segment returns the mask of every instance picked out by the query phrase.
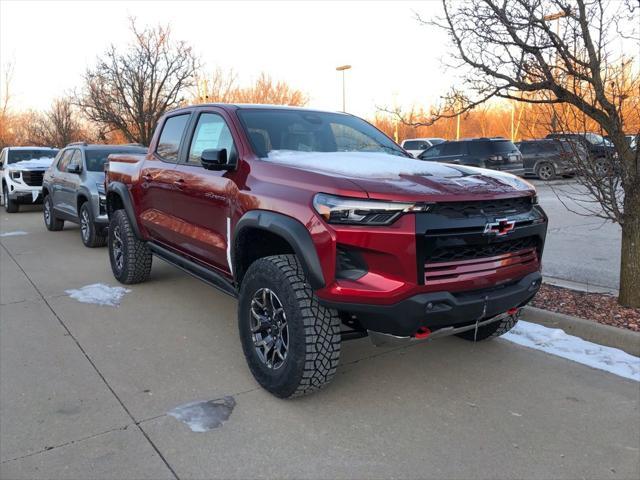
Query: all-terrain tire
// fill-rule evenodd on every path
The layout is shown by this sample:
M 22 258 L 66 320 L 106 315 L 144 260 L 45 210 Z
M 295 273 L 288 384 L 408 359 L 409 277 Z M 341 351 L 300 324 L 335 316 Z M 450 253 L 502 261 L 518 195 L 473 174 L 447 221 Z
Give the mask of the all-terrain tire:
M 43 202 L 43 218 L 45 226 L 49 231 L 59 231 L 63 229 L 64 225 L 64 220 L 57 218 L 54 211 L 53 206 L 53 202 L 50 195 L 46 195 Z
M 239 294 L 238 325 L 244 353 L 251 372 L 262 387 L 278 397 L 285 398 L 305 395 L 314 392 L 329 383 L 335 374 L 339 360 L 341 343 L 340 322 L 337 311 L 322 306 L 306 279 L 303 269 L 295 255 L 278 255 L 259 259 L 251 265 L 243 279 Z M 264 288 L 272 291 L 276 296 L 286 316 L 288 344 L 286 357 L 278 369 L 270 367 L 259 356 L 251 327 L 252 305 L 255 295 Z
M 151 271 L 152 261 L 152 255 L 147 243 L 137 238 L 130 222 L 124 210 L 116 210 L 111 216 L 108 235 L 109 255 L 112 271 L 115 278 L 120 282 L 124 284 L 132 284 L 144 282 L 148 279 Z
M 477 341 L 488 340 L 499 337 L 508 332 L 517 324 L 519 317 L 519 313 L 514 315 L 509 315 L 500 320 L 478 328 L 476 335 L 474 329 L 457 334 L 457 336 L 469 341 Z
M 99 228 L 95 223 L 93 213 L 88 201 L 81 205 L 79 213 L 79 218 L 81 226 L 81 238 L 84 245 L 89 248 L 104 247 L 107 243 L 107 232 Z
M 19 205 L 16 200 L 11 199 L 8 194 L 8 187 L 5 185 L 3 185 L 3 201 L 6 213 L 15 213 L 19 211 Z

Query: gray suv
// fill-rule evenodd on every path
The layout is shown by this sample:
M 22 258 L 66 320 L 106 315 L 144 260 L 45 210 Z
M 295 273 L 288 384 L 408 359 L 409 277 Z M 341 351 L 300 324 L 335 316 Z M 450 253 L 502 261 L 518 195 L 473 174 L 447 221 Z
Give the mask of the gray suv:
M 106 212 L 106 200 L 104 188 L 104 166 L 109 155 L 120 153 L 146 154 L 146 148 L 130 145 L 92 145 L 84 143 L 71 143 L 60 151 L 44 176 L 42 191 L 44 205 L 43 210 L 45 227 L 51 231 L 62 230 L 65 220 L 80 224 L 82 241 L 86 247 L 97 247 L 106 245 L 108 220 Z

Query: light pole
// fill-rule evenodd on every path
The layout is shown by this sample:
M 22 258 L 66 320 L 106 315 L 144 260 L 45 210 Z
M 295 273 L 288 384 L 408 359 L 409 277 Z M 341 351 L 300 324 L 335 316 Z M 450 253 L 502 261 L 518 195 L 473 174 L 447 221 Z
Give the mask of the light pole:
M 556 36 L 559 37 L 560 19 L 568 16 L 570 12 L 564 11 L 560 11 L 552 14 L 544 15 L 543 20 L 547 22 L 556 21 Z M 556 132 L 558 125 L 558 118 L 556 110 L 555 105 L 552 105 L 553 111 L 553 115 L 551 123 L 551 128 L 553 132 Z M 554 63 L 557 70 L 558 64 L 558 53 L 556 50 L 554 58 Z
M 345 103 L 346 105 L 345 96 L 345 71 L 351 69 L 351 65 L 344 65 L 336 67 L 336 71 L 341 71 L 342 73 L 342 111 L 345 112 L 346 110 Z

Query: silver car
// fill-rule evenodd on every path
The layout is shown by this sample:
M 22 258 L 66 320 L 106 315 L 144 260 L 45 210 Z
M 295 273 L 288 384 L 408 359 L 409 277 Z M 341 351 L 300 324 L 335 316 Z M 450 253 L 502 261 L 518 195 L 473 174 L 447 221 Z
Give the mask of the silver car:
M 44 222 L 47 229 L 51 231 L 62 230 L 65 220 L 80 224 L 82 241 L 86 247 L 97 247 L 106 245 L 108 220 L 106 209 L 106 198 L 104 188 L 104 166 L 110 154 L 124 153 L 147 154 L 147 149 L 141 146 L 125 145 L 94 145 L 83 143 L 71 143 L 60 151 L 44 176 L 42 189 Z

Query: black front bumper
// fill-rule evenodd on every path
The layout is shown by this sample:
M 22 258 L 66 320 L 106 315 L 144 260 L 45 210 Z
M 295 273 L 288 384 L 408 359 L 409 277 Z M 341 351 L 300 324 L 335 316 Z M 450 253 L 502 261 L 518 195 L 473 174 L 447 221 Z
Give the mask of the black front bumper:
M 42 204 L 43 200 L 42 194 L 40 192 L 34 202 L 32 192 L 14 191 L 14 192 L 8 193 L 9 198 L 14 201 L 20 204 Z
M 433 331 L 445 327 L 454 326 L 489 318 L 505 312 L 510 309 L 525 305 L 537 292 L 540 287 L 542 277 L 539 272 L 534 272 L 511 284 L 494 288 L 470 292 L 453 293 L 447 292 L 439 292 L 419 294 L 398 303 L 386 306 L 366 304 L 342 303 L 322 301 L 323 305 L 355 315 L 362 326 L 366 329 L 398 336 L 411 336 L 421 327 L 426 327 Z

